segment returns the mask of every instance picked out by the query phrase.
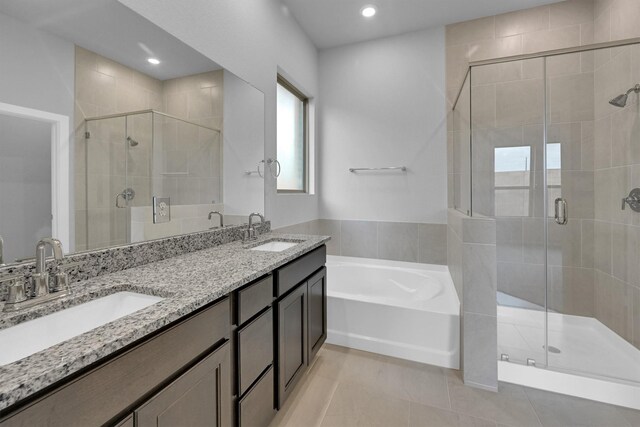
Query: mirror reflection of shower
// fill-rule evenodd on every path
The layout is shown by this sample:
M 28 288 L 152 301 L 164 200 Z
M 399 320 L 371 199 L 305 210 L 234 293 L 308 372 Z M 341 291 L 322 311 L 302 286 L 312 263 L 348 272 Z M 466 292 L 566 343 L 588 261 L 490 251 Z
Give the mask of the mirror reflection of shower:
M 610 104 L 617 107 L 623 108 L 627 105 L 628 96 L 631 92 L 640 93 L 640 84 L 636 84 L 636 85 L 628 90 L 625 94 L 621 94 L 617 96 L 609 101 Z

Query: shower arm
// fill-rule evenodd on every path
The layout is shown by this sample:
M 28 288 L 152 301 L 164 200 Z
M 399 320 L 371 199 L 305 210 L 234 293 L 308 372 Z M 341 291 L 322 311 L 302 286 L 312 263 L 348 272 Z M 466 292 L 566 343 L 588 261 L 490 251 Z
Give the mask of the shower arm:
M 636 84 L 635 86 L 629 89 L 626 93 L 626 95 L 630 94 L 631 92 L 640 93 L 640 84 Z

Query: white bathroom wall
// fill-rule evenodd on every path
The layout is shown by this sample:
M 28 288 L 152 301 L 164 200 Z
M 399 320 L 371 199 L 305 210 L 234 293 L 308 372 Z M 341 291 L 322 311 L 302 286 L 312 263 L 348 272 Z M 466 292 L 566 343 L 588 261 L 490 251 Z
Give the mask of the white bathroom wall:
M 124 4 L 256 87 L 265 94 L 265 157 L 276 157 L 276 78 L 278 67 L 294 80 L 307 95 L 314 97 L 318 95 L 317 75 L 317 50 L 287 10 L 277 0 L 250 0 L 236 1 L 214 0 L 192 0 L 187 8 L 182 3 L 171 0 L 119 0 Z M 265 183 L 265 213 L 275 227 L 312 220 L 318 218 L 318 195 L 277 195 L 274 178 L 266 178 Z
M 321 51 L 319 56 L 320 106 L 320 190 L 322 203 L 321 218 L 326 219 L 409 222 L 422 223 L 446 223 L 447 198 L 446 187 L 446 140 L 444 28 L 440 27 Z M 349 167 L 374 167 L 407 165 L 408 172 L 350 173 Z

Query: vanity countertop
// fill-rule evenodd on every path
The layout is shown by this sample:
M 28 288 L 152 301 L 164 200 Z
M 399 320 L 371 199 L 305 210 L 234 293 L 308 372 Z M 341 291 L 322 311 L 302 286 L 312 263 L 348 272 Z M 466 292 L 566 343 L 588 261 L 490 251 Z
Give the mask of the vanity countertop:
M 125 290 L 164 297 L 162 301 L 141 310 L 8 365 L 0 366 L 0 411 L 46 387 L 179 319 L 308 252 L 324 244 L 331 237 L 267 233 L 252 242 L 238 241 L 170 258 L 160 261 L 75 283 L 71 286 L 74 293 L 67 297 L 16 313 L 1 313 L 3 303 L 0 303 L 0 329 L 102 296 Z M 248 248 L 275 239 L 301 243 L 281 252 L 252 251 Z

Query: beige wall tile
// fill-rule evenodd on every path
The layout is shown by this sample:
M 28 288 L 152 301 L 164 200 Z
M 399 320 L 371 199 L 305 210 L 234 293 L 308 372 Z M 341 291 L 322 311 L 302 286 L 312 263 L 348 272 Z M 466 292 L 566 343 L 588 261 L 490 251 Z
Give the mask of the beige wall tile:
M 504 262 L 522 262 L 523 258 L 523 226 L 521 218 L 502 218 L 500 217 L 495 219 L 497 239 L 496 245 L 497 249 L 497 260 Z
M 633 0 L 615 0 L 611 5 L 610 9 L 611 23 L 611 40 L 621 40 L 629 38 L 640 37 L 640 26 L 638 26 L 638 22 L 640 22 L 640 2 Z
M 554 28 L 563 27 L 576 24 L 580 24 L 588 22 L 593 22 L 594 18 L 594 3 L 590 0 L 568 0 L 556 3 L 550 5 L 550 28 Z
M 495 19 L 496 37 L 503 37 L 549 29 L 550 21 L 550 10 L 548 6 L 543 6 L 497 15 Z
M 596 270 L 595 291 L 595 300 L 596 318 L 627 341 L 632 341 L 632 322 L 633 312 L 631 295 L 633 288 L 621 281 L 603 272 Z
M 446 224 L 418 224 L 418 236 L 419 240 L 418 245 L 418 262 L 430 264 L 447 264 L 447 228 Z
M 542 123 L 544 108 L 544 100 L 543 79 L 537 80 L 525 80 L 516 82 L 502 83 L 496 85 L 496 126 L 500 128 L 509 128 L 524 125 Z
M 418 262 L 418 224 L 408 223 L 378 222 L 378 257 L 384 259 L 411 262 Z
M 573 26 L 527 33 L 523 35 L 523 53 L 529 53 L 540 52 L 548 50 L 558 49 L 580 45 L 580 25 Z
M 475 41 L 469 45 L 469 57 L 471 61 L 476 61 L 503 57 L 517 55 L 523 53 L 523 39 L 521 35 L 515 35 L 513 36 L 501 37 L 499 38 Z
M 593 269 L 589 268 L 555 267 L 551 267 L 549 279 L 548 304 L 549 308 L 558 312 L 565 314 L 591 317 L 595 316 L 595 303 L 594 292 L 595 274 Z
M 487 17 L 446 26 L 446 30 L 445 39 L 448 46 L 461 44 L 465 44 L 476 41 L 480 39 L 487 39 L 494 38 L 495 30 L 495 17 Z
M 341 254 L 344 256 L 349 256 L 371 258 L 378 258 L 378 230 L 377 223 L 369 221 L 350 221 L 342 221 L 341 226 Z
M 638 348 L 640 348 L 640 289 L 635 287 L 632 288 L 633 298 L 633 344 Z

